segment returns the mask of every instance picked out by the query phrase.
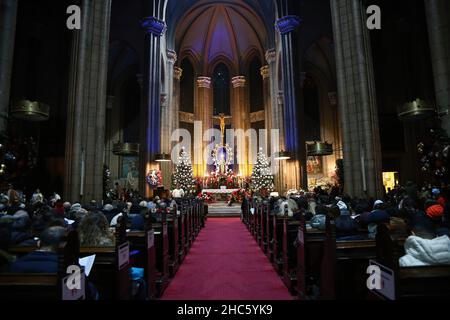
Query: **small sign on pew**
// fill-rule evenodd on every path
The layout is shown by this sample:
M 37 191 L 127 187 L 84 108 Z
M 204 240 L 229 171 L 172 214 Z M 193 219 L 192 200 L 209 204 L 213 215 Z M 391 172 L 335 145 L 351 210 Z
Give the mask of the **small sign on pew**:
M 304 244 L 304 233 L 303 229 L 299 228 L 298 231 L 297 239 L 298 243 L 303 244 Z
M 393 270 L 382 265 L 373 260 L 369 260 L 369 267 L 379 267 L 379 273 L 374 273 L 369 277 L 369 281 L 372 277 L 379 276 L 381 279 L 374 279 L 375 281 L 379 280 L 380 288 L 368 288 L 375 294 L 380 296 L 385 299 L 392 300 L 396 300 L 395 287 L 395 278 Z
M 118 251 L 118 264 L 119 270 L 123 269 L 129 262 L 129 244 L 130 243 L 126 242 L 119 246 Z
M 147 249 L 149 249 L 153 247 L 154 245 L 154 231 L 153 229 L 149 231 L 148 230 L 147 237 Z

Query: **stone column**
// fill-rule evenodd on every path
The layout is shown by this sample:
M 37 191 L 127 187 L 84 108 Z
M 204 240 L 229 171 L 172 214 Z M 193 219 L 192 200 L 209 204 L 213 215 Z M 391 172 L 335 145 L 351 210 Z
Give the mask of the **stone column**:
M 171 50 L 167 50 L 167 82 L 168 84 L 167 93 L 164 100 L 162 98 L 161 107 L 161 152 L 171 155 L 172 145 L 170 139 L 172 134 L 175 129 L 173 118 L 175 113 L 173 101 L 174 81 L 174 67 L 177 60 L 177 56 L 175 52 Z M 170 189 L 171 185 L 171 178 L 173 170 L 173 163 L 169 162 L 162 162 L 161 164 L 162 178 L 165 189 Z
M 304 108 L 301 99 L 301 86 L 298 43 L 298 36 L 296 32 L 300 26 L 301 20 L 297 15 L 285 15 L 276 21 L 277 30 L 279 31 L 282 43 L 283 82 L 284 86 L 284 103 L 285 145 L 286 151 L 291 152 L 295 158 L 291 162 L 300 162 L 293 165 L 291 171 L 301 167 L 301 173 L 289 172 L 296 180 L 288 187 L 295 187 L 300 185 L 304 188 L 307 188 L 306 164 L 306 145 L 304 131 L 304 126 L 300 124 L 304 117 Z M 288 9 L 284 14 L 289 14 Z
M 108 53 L 111 7 L 111 0 L 97 2 L 82 0 L 82 28 L 78 31 L 74 31 L 73 38 L 69 84 L 69 96 L 67 117 L 67 129 L 65 162 L 65 187 L 64 194 L 66 199 L 73 202 L 78 201 L 86 203 L 93 199 L 100 203 L 103 198 L 103 172 L 105 141 L 105 125 Z
M 246 140 L 246 132 L 251 128 L 250 117 L 250 108 L 247 97 L 247 79 L 243 76 L 239 76 L 232 78 L 232 88 L 233 86 L 231 111 L 232 121 L 232 126 L 237 135 L 236 145 L 237 157 L 237 162 L 239 166 L 239 172 L 245 177 L 251 175 L 251 165 L 250 160 L 254 156 L 249 147 L 254 142 Z
M 279 141 L 277 141 L 278 146 L 274 146 L 274 141 L 271 142 L 272 146 L 271 151 L 272 154 L 279 151 L 279 149 L 284 149 L 284 132 L 283 103 L 279 104 L 279 92 L 277 76 L 276 55 L 275 49 L 271 49 L 266 52 L 265 57 L 269 67 L 269 78 L 268 78 L 270 85 L 271 109 L 270 128 L 279 130 Z
M 332 17 L 335 46 L 340 118 L 342 123 L 345 184 L 345 192 L 356 197 L 380 197 L 382 193 L 382 175 L 381 154 L 376 97 L 372 59 L 368 30 L 365 26 L 364 18 L 366 17 L 360 0 L 333 0 L 331 4 Z
M 197 97 L 194 112 L 194 117 L 196 122 L 201 122 L 202 126 L 196 130 L 201 136 L 194 137 L 194 149 L 193 166 L 195 177 L 202 177 L 206 174 L 207 164 L 205 157 L 206 148 L 210 142 L 209 137 L 207 141 L 203 141 L 205 131 L 213 128 L 213 113 L 212 108 L 211 81 L 211 77 L 197 77 Z
M 450 1 L 446 0 L 425 0 L 425 4 L 428 27 L 429 38 L 434 77 L 434 81 L 436 94 L 436 103 L 442 111 L 448 110 L 449 112 L 442 117 L 442 126 L 450 136 Z
M 154 156 L 161 152 L 160 128 L 161 112 L 161 37 L 166 30 L 166 23 L 161 19 L 162 13 L 159 17 L 152 16 L 144 18 L 142 24 L 146 32 L 145 45 L 145 52 L 146 56 L 144 72 L 144 99 L 141 111 L 141 133 L 140 156 L 140 177 L 139 182 L 141 194 L 151 197 L 151 193 L 145 180 L 146 173 L 156 166 L 154 162 Z
M 263 96 L 265 115 L 265 125 L 266 133 L 267 149 L 267 153 L 270 157 L 271 143 L 271 134 L 270 136 L 272 113 L 271 93 L 270 80 L 270 69 L 268 65 L 261 67 L 260 72 L 263 79 Z
M 173 112 L 172 117 L 173 127 L 177 130 L 180 126 L 179 120 L 180 104 L 180 95 L 181 91 L 180 87 L 181 83 L 181 79 L 183 71 L 182 69 L 178 67 L 174 67 L 174 71 L 173 98 Z
M 7 126 L 9 110 L 10 100 L 11 75 L 12 71 L 14 53 L 15 39 L 16 23 L 18 0 L 0 0 L 0 133 L 7 131 Z

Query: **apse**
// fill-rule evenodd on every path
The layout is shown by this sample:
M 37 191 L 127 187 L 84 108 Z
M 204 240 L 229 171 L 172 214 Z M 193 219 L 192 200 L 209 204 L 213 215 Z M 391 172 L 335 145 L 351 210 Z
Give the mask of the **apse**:
M 264 48 L 268 41 L 267 30 L 264 22 L 256 12 L 250 7 L 241 2 L 232 1 L 215 3 L 208 2 L 194 7 L 184 15 L 176 29 L 175 38 L 175 47 L 181 59 L 189 55 L 196 63 L 196 70 L 204 74 L 211 74 L 219 62 L 226 63 L 232 74 L 236 75 L 254 51 L 262 58 L 265 51 Z

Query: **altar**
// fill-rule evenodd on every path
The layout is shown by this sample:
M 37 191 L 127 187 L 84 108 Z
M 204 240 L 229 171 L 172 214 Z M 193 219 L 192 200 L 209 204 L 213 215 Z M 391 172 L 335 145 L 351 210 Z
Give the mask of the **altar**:
M 215 200 L 228 201 L 230 197 L 234 193 L 240 190 L 241 189 L 204 189 L 201 193 L 205 195 L 209 195 L 214 199 L 210 199 L 214 201 Z
M 220 194 L 224 194 L 229 195 L 235 192 L 241 190 L 239 189 L 205 189 L 201 192 L 203 193 Z

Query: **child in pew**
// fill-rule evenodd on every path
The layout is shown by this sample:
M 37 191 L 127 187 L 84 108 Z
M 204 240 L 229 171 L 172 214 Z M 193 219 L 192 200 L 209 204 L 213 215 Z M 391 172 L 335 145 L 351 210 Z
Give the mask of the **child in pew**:
M 450 265 L 450 238 L 446 236 L 436 237 L 436 232 L 435 227 L 431 221 L 426 217 L 418 215 L 410 222 L 410 226 L 412 235 L 406 239 L 404 246 L 406 254 L 398 260 L 401 267 L 426 266 L 435 265 Z

